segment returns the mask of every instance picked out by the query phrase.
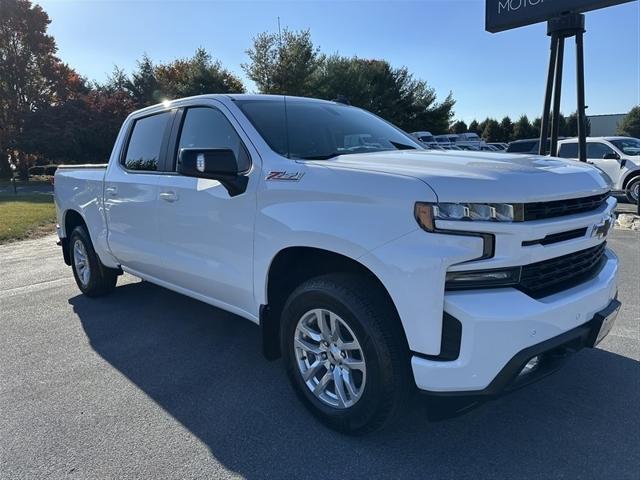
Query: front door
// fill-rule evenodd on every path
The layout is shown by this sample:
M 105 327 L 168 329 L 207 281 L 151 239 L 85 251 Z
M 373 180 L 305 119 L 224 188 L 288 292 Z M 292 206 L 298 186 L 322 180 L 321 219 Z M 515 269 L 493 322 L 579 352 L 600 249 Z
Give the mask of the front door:
M 183 148 L 212 148 L 233 150 L 240 162 L 245 162 L 249 183 L 245 192 L 232 197 L 219 181 L 181 176 L 176 173 L 164 176 L 159 191 L 158 212 L 160 239 L 164 254 L 162 279 L 170 283 L 200 295 L 229 310 L 255 313 L 255 304 L 253 294 L 253 232 L 256 209 L 255 193 L 260 169 L 255 152 L 251 155 L 245 143 L 240 136 L 234 119 L 223 113 L 223 107 L 213 102 L 187 108 L 182 112 L 181 124 L 173 147 L 169 153 L 175 170 L 175 163 L 178 152 Z
M 591 162 L 608 176 L 614 186 L 618 184 L 622 171 L 620 167 L 620 160 L 615 158 L 604 159 L 603 157 L 608 154 L 615 154 L 614 150 L 603 142 L 587 142 L 587 157 L 589 162 Z

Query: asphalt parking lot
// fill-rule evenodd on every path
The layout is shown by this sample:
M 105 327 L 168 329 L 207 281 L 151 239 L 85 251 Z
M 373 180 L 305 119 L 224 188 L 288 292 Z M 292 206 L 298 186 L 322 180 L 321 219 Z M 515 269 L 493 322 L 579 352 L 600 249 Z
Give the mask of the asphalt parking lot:
M 558 374 L 454 418 L 436 420 L 427 401 L 418 397 L 401 422 L 392 429 L 363 438 L 345 437 L 323 428 L 304 410 L 291 391 L 279 362 L 267 362 L 261 358 L 258 327 L 243 319 L 129 276 L 121 277 L 116 291 L 109 297 L 93 300 L 81 297 L 52 237 L 0 246 L 0 479 L 37 478 L 351 478 L 580 478 L 639 479 L 640 458 L 640 233 L 615 230 L 609 242 L 622 260 L 620 294 L 624 307 L 611 334 L 597 349 L 580 351 Z

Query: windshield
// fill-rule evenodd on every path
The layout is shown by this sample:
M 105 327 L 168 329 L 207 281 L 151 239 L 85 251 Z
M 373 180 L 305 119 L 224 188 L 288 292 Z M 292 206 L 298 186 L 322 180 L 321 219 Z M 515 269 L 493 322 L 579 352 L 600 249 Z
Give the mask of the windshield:
M 287 157 L 297 159 L 326 159 L 345 154 L 423 148 L 407 134 L 376 116 L 361 109 L 345 105 L 286 97 L 286 105 L 283 96 L 269 99 L 240 99 L 235 102 L 267 143 L 275 152 Z
M 623 139 L 619 139 L 609 140 L 614 145 L 626 155 L 635 156 L 640 155 L 640 140 L 635 138 L 627 138 Z

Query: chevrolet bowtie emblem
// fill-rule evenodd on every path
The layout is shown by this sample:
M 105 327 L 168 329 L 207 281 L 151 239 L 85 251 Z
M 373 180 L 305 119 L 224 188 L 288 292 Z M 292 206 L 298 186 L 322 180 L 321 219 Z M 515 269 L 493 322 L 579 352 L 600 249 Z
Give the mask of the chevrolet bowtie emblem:
M 601 222 L 593 226 L 591 236 L 596 237 L 601 239 L 606 237 L 613 223 L 612 217 L 610 216 L 601 221 Z

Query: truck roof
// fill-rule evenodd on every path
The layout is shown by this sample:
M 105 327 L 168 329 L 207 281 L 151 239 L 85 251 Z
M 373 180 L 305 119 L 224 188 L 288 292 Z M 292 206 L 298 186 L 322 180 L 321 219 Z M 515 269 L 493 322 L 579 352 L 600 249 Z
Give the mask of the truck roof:
M 173 99 L 168 99 L 153 105 L 134 111 L 129 115 L 138 115 L 143 112 L 152 112 L 161 109 L 167 108 L 174 102 L 181 102 L 187 100 L 199 99 L 236 100 L 256 100 L 271 101 L 275 102 L 280 101 L 285 97 L 291 101 L 299 101 L 320 103 L 324 103 L 334 105 L 346 105 L 343 103 L 306 97 L 263 94 L 204 94 Z
M 601 140 L 609 141 L 614 140 L 622 140 L 631 138 L 633 137 L 625 136 L 600 136 L 596 137 L 587 137 L 586 141 Z M 579 138 L 575 137 L 572 137 L 574 138 L 570 138 L 562 140 L 563 143 L 577 142 Z

